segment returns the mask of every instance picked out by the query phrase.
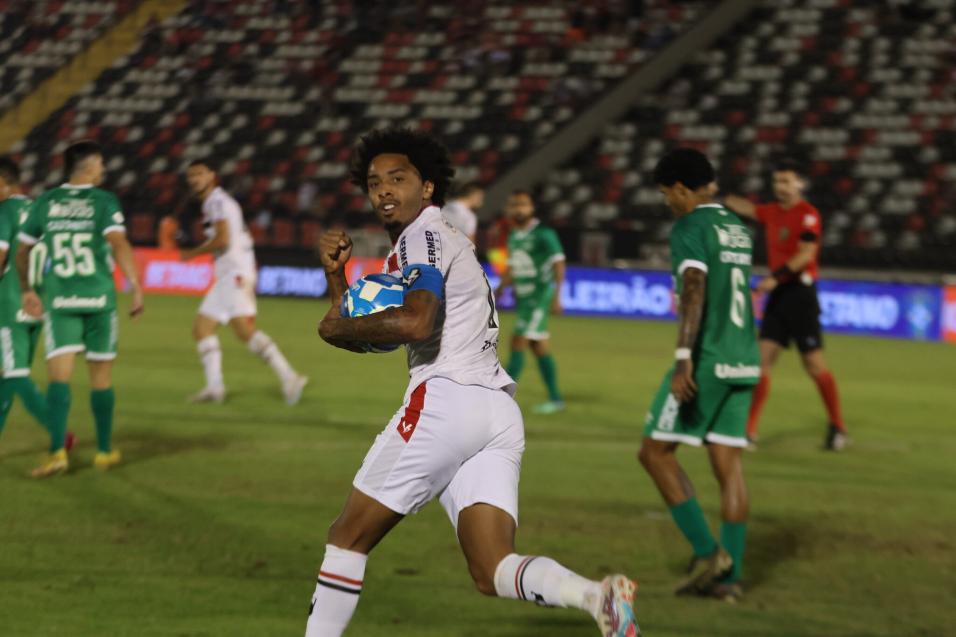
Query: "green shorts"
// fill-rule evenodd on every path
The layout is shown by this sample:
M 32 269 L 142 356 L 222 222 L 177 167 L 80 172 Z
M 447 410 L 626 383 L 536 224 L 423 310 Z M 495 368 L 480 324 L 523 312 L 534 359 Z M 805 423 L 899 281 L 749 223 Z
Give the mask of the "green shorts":
M 524 298 L 519 298 L 516 303 L 516 313 L 515 334 L 530 340 L 544 340 L 549 338 L 548 323 L 554 291 L 549 291 Z
M 753 390 L 753 385 L 730 385 L 711 378 L 695 378 L 699 389 L 693 402 L 680 404 L 670 391 L 673 368 L 665 376 L 646 417 L 644 435 L 656 440 L 671 441 L 698 446 L 705 442 L 735 447 L 747 447 L 746 428 Z
M 66 353 L 86 351 L 86 359 L 90 361 L 103 361 L 112 360 L 117 356 L 118 334 L 118 317 L 116 311 L 111 311 L 82 314 L 48 313 L 44 315 L 45 331 L 46 358 L 49 359 Z
M 0 327 L 0 359 L 2 359 L 2 376 L 8 378 L 25 377 L 29 376 L 37 344 L 43 324 L 39 321 L 28 322 L 16 321 Z

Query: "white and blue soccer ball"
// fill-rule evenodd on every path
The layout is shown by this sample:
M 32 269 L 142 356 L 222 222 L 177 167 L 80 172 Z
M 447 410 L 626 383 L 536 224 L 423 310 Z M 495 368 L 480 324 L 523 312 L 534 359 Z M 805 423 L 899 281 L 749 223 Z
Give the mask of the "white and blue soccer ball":
M 371 274 L 363 277 L 352 284 L 343 296 L 341 307 L 342 317 L 358 317 L 373 314 L 389 308 L 402 306 L 404 300 L 405 288 L 402 279 L 385 274 Z M 400 345 L 365 344 L 367 351 L 375 353 L 384 353 L 396 350 Z

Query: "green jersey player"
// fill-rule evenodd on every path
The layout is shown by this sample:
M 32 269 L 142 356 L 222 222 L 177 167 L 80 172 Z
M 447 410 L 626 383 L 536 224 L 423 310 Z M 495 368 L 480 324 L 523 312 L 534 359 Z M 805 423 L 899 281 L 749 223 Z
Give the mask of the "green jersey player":
M 508 238 L 508 265 L 498 290 L 512 285 L 516 301 L 516 323 L 511 342 L 511 352 L 507 370 L 514 380 L 519 380 L 524 364 L 524 353 L 528 343 L 537 360 L 540 372 L 548 391 L 549 401 L 533 409 L 537 413 L 549 414 L 562 410 L 565 406 L 558 386 L 556 364 L 550 350 L 548 318 L 551 313 L 561 314 L 560 293 L 565 273 L 565 255 L 556 232 L 540 223 L 535 216 L 535 208 L 530 192 L 514 191 L 506 202 L 506 213 L 514 226 Z
M 33 358 L 42 324 L 39 320 L 28 316 L 20 308 L 21 289 L 10 254 L 16 254 L 18 230 L 21 222 L 28 215 L 30 200 L 20 193 L 18 165 L 11 159 L 3 156 L 0 160 L 0 363 L 0 433 L 3 429 L 15 395 L 19 396 L 28 412 L 46 429 L 47 416 L 45 399 L 29 376 Z
M 32 473 L 37 478 L 64 472 L 69 466 L 64 441 L 71 398 L 69 381 L 73 371 L 75 354 L 84 350 L 89 370 L 91 390 L 90 402 L 96 426 L 98 450 L 93 462 L 97 468 L 107 469 L 119 462 L 119 452 L 110 446 L 115 398 L 112 385 L 112 365 L 117 353 L 117 329 L 116 294 L 111 261 L 115 259 L 129 283 L 133 298 L 129 314 L 134 317 L 143 311 L 143 296 L 130 247 L 125 234 L 124 217 L 115 195 L 98 188 L 103 176 L 103 157 L 99 145 L 90 141 L 82 141 L 69 146 L 64 155 L 69 182 L 40 195 L 31 207 L 29 215 L 20 228 L 16 263 L 22 290 L 22 308 L 29 316 L 44 318 L 49 383 L 47 395 L 48 421 L 52 440 L 50 457 Z M 29 282 L 30 249 L 40 242 L 46 247 L 49 263 L 44 273 L 42 301 Z
M 688 577 L 677 587 L 677 594 L 696 594 L 733 600 L 739 597 L 748 510 L 748 502 L 741 462 L 743 449 L 747 446 L 746 427 L 753 386 L 758 382 L 760 370 L 749 287 L 752 253 L 752 235 L 736 215 L 711 199 L 716 190 L 714 170 L 707 158 L 695 149 L 678 149 L 661 158 L 653 175 L 677 219 L 670 235 L 672 273 L 679 298 L 679 331 L 674 367 L 667 373 L 647 415 L 639 459 L 659 489 L 675 521 L 695 551 Z M 693 487 L 674 455 L 680 443 L 707 447 L 709 458 L 722 491 L 720 543 L 714 539 L 694 494 Z

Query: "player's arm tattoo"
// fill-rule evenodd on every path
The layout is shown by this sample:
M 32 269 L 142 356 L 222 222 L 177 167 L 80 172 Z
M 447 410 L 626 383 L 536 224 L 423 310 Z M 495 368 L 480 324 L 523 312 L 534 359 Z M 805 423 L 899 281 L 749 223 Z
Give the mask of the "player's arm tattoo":
M 375 344 L 401 344 L 419 341 L 428 337 L 432 333 L 441 303 L 435 294 L 427 290 L 414 290 L 406 294 L 402 307 L 391 308 L 366 316 L 351 318 L 341 318 L 330 316 L 321 322 L 319 332 L 321 337 L 328 342 L 361 342 Z
M 693 348 L 697 338 L 701 322 L 705 298 L 706 280 L 706 273 L 698 268 L 688 267 L 682 275 L 682 287 L 679 304 L 679 326 L 677 348 Z

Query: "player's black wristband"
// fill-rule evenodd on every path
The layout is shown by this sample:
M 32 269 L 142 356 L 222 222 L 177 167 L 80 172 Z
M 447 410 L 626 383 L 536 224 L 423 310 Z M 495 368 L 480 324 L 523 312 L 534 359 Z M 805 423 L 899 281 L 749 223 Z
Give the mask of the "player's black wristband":
M 782 283 L 788 280 L 797 273 L 786 264 L 783 265 L 772 272 L 772 276 L 778 283 Z

